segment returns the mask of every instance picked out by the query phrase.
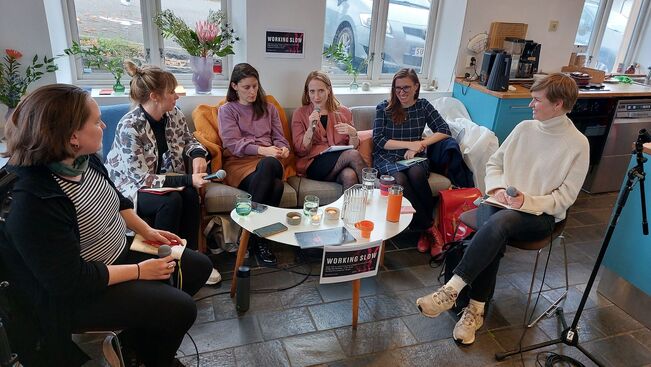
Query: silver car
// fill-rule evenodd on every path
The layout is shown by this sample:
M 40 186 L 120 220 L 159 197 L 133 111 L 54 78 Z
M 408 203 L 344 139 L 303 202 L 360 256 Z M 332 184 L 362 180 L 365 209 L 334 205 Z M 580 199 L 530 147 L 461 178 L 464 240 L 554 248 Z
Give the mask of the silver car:
M 390 0 L 384 48 L 384 60 L 382 68 L 382 73 L 392 73 L 404 67 L 410 67 L 418 71 L 421 67 L 428 24 L 430 5 L 430 0 Z M 332 44 L 342 43 L 349 54 L 354 55 L 353 65 L 357 67 L 368 58 L 372 8 L 373 0 L 327 0 L 324 39 L 324 49 Z M 362 63 L 360 72 L 366 72 L 366 65 Z

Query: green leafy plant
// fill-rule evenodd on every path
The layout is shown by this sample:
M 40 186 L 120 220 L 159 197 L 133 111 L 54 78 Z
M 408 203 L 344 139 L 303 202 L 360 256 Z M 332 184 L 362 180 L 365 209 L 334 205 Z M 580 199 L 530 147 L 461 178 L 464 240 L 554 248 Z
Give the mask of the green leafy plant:
M 22 58 L 22 53 L 16 50 L 6 48 L 5 53 L 4 62 L 0 64 L 0 102 L 11 108 L 15 108 L 31 83 L 40 79 L 45 72 L 53 72 L 57 70 L 57 66 L 54 63 L 54 58 L 49 58 L 45 55 L 41 61 L 37 55 L 33 56 L 32 63 L 25 70 L 24 75 L 20 73 L 20 68 L 21 64 L 18 60 Z
M 197 22 L 195 29 L 191 29 L 183 20 L 168 9 L 158 14 L 154 18 L 154 22 L 161 31 L 164 38 L 172 38 L 177 44 L 188 52 L 192 56 L 207 57 L 212 55 L 222 57 L 229 55 L 234 54 L 233 45 L 240 38 L 235 36 L 233 28 L 227 23 L 225 12 L 210 10 L 206 21 Z
M 363 60 L 356 68 L 353 64 L 353 56 L 348 53 L 343 44 L 341 42 L 337 44 L 333 43 L 322 53 L 326 58 L 331 59 L 340 65 L 344 66 L 344 71 L 349 75 L 353 75 L 353 81 L 356 82 L 358 76 L 361 69 L 367 64 L 368 60 Z
M 123 41 L 114 39 L 105 39 L 101 38 L 95 39 L 86 38 L 81 40 L 81 43 L 74 41 L 71 47 L 64 50 L 65 55 L 81 56 L 85 67 L 105 70 L 112 74 L 117 83 L 119 82 L 124 73 L 123 63 L 125 59 L 134 58 L 139 55 L 139 49 Z

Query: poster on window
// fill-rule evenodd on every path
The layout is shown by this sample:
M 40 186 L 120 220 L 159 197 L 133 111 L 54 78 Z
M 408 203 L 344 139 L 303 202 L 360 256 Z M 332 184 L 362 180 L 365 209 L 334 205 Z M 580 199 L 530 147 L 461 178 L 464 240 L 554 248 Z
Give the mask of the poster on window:
M 375 241 L 356 245 L 332 246 L 325 246 L 322 260 L 322 264 L 320 278 L 320 284 L 325 284 L 343 282 L 374 276 L 377 275 L 382 241 Z
M 299 31 L 266 30 L 265 47 L 265 52 L 267 57 L 288 58 L 304 58 L 304 32 Z

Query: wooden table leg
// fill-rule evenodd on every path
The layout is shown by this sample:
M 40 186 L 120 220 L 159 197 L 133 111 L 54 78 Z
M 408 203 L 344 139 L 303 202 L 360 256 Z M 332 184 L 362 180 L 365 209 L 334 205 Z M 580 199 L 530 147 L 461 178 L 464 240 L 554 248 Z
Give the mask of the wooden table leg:
M 379 267 L 383 267 L 384 265 L 384 257 L 385 253 L 386 241 L 382 241 L 380 253 L 379 264 L 378 271 L 379 269 Z
M 360 279 L 356 279 L 352 281 L 352 287 L 353 291 L 352 298 L 352 328 L 357 329 L 358 318 L 359 302 L 360 291 L 361 281 Z
M 250 234 L 247 230 L 243 229 L 240 238 L 238 251 L 234 268 L 230 293 L 230 297 L 233 298 L 235 294 L 236 288 L 237 276 L 237 271 L 240 266 L 244 263 L 246 252 L 248 248 L 248 243 Z

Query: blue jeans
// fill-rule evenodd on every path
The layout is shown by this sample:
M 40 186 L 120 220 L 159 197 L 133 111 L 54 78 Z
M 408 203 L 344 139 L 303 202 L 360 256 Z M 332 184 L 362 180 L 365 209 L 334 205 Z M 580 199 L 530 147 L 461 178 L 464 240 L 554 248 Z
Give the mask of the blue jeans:
M 547 213 L 538 216 L 513 210 L 504 209 L 482 204 L 477 210 L 477 223 L 479 228 L 466 249 L 463 257 L 453 272 L 464 280 L 471 287 L 470 298 L 485 303 L 491 295 L 494 288 L 500 261 L 504 254 L 508 240 L 525 241 L 532 241 L 539 240 L 551 235 L 555 222 L 555 218 Z

